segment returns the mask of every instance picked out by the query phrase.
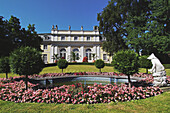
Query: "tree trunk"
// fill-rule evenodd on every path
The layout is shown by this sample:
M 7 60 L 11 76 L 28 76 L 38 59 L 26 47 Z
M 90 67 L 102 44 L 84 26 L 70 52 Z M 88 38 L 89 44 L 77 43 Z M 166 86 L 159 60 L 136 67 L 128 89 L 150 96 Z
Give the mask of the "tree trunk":
M 8 72 L 6 72 L 6 79 L 8 79 Z
M 146 72 L 148 75 L 148 68 L 146 68 Z
M 62 72 L 63 74 L 63 70 L 62 68 Z
M 128 75 L 128 78 L 129 88 L 131 88 L 131 84 L 130 75 Z
M 101 67 L 99 70 L 101 74 Z
M 28 88 L 28 75 L 26 75 L 25 82 L 25 87 L 27 91 Z

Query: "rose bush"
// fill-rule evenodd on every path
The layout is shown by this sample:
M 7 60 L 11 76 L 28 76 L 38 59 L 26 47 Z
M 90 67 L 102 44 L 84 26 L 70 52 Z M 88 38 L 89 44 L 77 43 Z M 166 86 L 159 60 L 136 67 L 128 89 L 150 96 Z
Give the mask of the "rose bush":
M 79 104 L 89 104 L 100 103 L 121 102 L 135 100 L 148 98 L 149 97 L 158 95 L 162 93 L 163 91 L 158 88 L 160 87 L 134 87 L 134 86 L 130 88 L 126 85 L 124 84 L 119 85 L 115 84 L 110 84 L 106 85 L 98 84 L 95 83 L 93 86 L 89 86 L 83 87 L 82 84 L 64 85 L 59 87 L 55 87 L 51 89 L 43 89 L 33 90 L 34 85 L 35 86 L 39 84 L 34 84 L 28 83 L 28 90 L 25 90 L 25 84 L 22 80 L 18 82 L 13 79 L 9 78 L 11 79 L 0 79 L 0 99 L 6 101 L 12 101 L 18 103 L 28 102 L 45 103 L 58 103 Z

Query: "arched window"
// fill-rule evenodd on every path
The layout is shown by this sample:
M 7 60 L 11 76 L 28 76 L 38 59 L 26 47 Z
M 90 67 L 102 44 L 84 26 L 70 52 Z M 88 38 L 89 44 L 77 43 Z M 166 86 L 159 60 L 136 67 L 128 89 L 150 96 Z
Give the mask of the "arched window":
M 64 48 L 60 50 L 60 57 L 66 59 L 66 48 L 65 50 Z
M 87 60 L 91 60 L 91 49 L 87 49 L 86 52 L 86 57 L 89 59 Z
M 75 54 L 76 58 L 74 59 L 79 60 L 79 50 L 78 49 L 74 49 L 73 51 Z

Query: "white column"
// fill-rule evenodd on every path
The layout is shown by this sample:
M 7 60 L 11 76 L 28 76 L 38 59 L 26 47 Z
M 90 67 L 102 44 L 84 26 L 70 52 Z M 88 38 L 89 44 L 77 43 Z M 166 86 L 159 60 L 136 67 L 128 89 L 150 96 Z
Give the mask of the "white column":
M 84 41 L 84 37 L 82 35 L 81 37 L 81 41 Z
M 80 48 L 80 52 L 81 58 L 80 59 L 82 63 L 84 56 L 84 46 L 81 46 Z
M 101 59 L 100 52 L 100 46 L 97 46 L 97 59 Z
M 58 46 L 55 46 L 54 50 L 54 54 L 59 54 L 58 51 Z
M 50 63 L 53 63 L 54 59 L 53 61 L 54 50 L 54 47 L 55 46 L 51 45 L 50 52 Z
M 68 46 L 67 51 L 67 53 L 66 57 L 67 61 L 70 61 L 71 51 L 71 46 Z
M 71 41 L 71 36 L 68 36 L 68 41 Z
M 51 38 L 51 41 L 54 41 L 54 36 L 50 35 L 52 36 L 48 36 Z
M 93 53 L 95 54 L 95 58 L 97 55 L 97 50 L 95 49 L 97 49 L 95 45 L 93 48 Z M 96 60 L 96 58 L 94 59 Z
M 59 37 L 55 36 L 54 38 L 54 42 L 55 41 L 59 40 L 57 38 Z

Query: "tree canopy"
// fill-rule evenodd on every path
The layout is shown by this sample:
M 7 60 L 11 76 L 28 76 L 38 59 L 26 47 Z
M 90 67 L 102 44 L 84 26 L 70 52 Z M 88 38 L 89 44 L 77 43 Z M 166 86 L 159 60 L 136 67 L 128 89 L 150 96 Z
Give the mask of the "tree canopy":
M 96 60 L 94 64 L 96 67 L 97 68 L 98 68 L 101 73 L 101 68 L 104 68 L 105 64 L 103 60 L 101 59 L 97 59 L 99 60 Z
M 122 73 L 126 74 L 127 76 L 128 74 L 128 79 L 129 85 L 130 87 L 130 81 L 131 83 L 130 79 L 130 75 L 132 75 L 136 73 L 138 73 L 139 68 L 138 59 L 138 54 L 133 51 L 129 50 L 124 50 L 126 51 L 120 50 L 122 51 L 118 51 L 116 54 L 115 52 L 112 63 L 115 69 Z
M 148 55 L 152 53 L 153 53 L 157 56 L 162 60 L 165 59 L 165 62 L 170 61 L 170 57 L 167 56 L 170 52 L 170 34 L 169 15 L 170 15 L 169 11 L 169 7 L 168 0 L 111 0 L 101 13 L 98 14 L 99 28 L 100 30 L 106 38 L 106 42 L 103 45 L 104 50 L 105 50 L 109 53 L 113 53 L 119 50 L 127 48 L 127 47 L 134 50 L 138 53 L 140 53 L 140 52 L 144 55 Z
M 0 32 L 1 30 L 0 37 L 0 56 L 9 56 L 9 55 L 13 50 L 18 48 L 23 47 L 29 46 L 30 47 L 35 48 L 40 51 L 40 46 L 42 39 L 40 38 L 35 30 L 35 25 L 33 24 L 34 25 L 29 24 L 27 30 L 25 28 L 21 28 L 20 22 L 18 18 L 13 16 L 8 20 L 4 20 L 4 17 L 0 16 Z
M 22 75 L 26 75 L 26 89 L 28 88 L 27 83 L 28 79 L 28 75 L 37 74 L 39 74 L 43 68 L 44 66 L 44 62 L 42 60 L 40 51 L 36 50 L 35 48 L 27 47 L 21 47 L 13 51 L 10 55 L 10 65 L 11 71 L 17 74 Z

